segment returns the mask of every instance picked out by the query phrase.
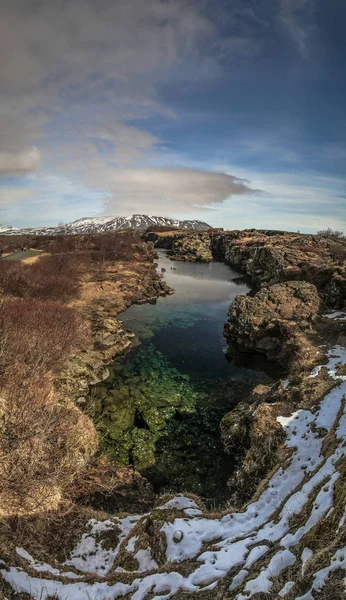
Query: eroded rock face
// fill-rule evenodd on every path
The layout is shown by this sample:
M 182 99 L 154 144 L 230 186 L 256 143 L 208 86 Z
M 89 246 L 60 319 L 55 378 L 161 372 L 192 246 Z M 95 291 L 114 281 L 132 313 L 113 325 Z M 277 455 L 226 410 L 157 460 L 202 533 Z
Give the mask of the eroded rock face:
M 173 241 L 170 254 L 174 260 L 178 260 L 198 262 L 211 262 L 213 258 L 211 247 L 211 238 L 209 234 L 205 233 L 198 233 L 186 236 L 176 236 Z
M 222 260 L 247 274 L 257 286 L 267 285 L 287 281 L 307 281 L 314 284 L 320 292 L 325 302 L 332 308 L 343 308 L 346 301 L 346 275 L 345 271 L 346 249 L 346 243 L 341 240 L 333 240 L 317 236 L 286 232 L 248 230 L 250 231 L 235 231 L 215 234 L 211 236 L 212 255 L 218 260 Z
M 320 306 L 320 298 L 315 285 L 302 281 L 290 281 L 280 284 L 275 284 L 261 290 L 253 297 L 237 296 L 231 306 L 228 315 L 228 321 L 225 325 L 224 334 L 231 349 L 243 352 L 258 352 L 266 355 L 269 360 L 278 361 L 285 367 L 294 359 L 301 357 L 304 352 L 308 355 L 309 345 L 302 334 L 303 331 L 309 329 Z

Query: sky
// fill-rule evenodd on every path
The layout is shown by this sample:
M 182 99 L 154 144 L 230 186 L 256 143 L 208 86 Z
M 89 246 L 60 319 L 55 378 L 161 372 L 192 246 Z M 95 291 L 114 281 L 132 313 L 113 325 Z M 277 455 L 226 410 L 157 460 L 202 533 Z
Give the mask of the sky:
M 346 37 L 344 31 L 346 8 L 345 0 L 157 0 L 2 0 L 0 11 L 0 222 L 21 227 L 56 224 L 90 216 L 124 216 L 137 213 L 207 221 L 213 226 L 231 229 L 254 227 L 312 232 L 330 227 L 346 231 Z

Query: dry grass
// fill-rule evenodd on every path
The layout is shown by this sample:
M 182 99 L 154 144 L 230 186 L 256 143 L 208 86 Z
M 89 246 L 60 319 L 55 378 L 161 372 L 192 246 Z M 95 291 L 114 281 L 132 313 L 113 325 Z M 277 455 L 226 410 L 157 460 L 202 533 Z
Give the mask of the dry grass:
M 77 312 L 71 308 L 55 302 L 29 299 L 3 302 L 0 306 L 0 385 L 15 381 L 18 386 L 25 377 L 52 371 L 57 371 L 71 354 L 84 346 L 88 337 L 88 330 Z
M 2 516 L 43 514 L 50 510 L 57 510 L 66 492 L 72 492 L 71 483 L 76 475 L 85 469 L 97 447 L 96 433 L 92 422 L 63 395 L 68 389 L 59 383 L 67 362 L 72 365 L 77 357 L 78 369 L 69 375 L 82 373 L 84 361 L 100 359 L 96 346 L 100 338 L 118 331 L 119 324 L 114 322 L 114 313 L 124 309 L 129 300 L 141 294 L 150 285 L 155 274 L 152 250 L 136 236 L 125 234 L 119 236 L 80 236 L 40 239 L 29 245 L 42 248 L 45 252 L 32 264 L 0 263 L 0 284 L 3 296 L 0 311 L 0 504 Z M 120 496 L 123 482 L 112 481 L 113 489 L 118 486 Z M 111 347 L 104 351 L 109 363 Z M 67 299 L 74 307 L 61 304 Z M 84 322 L 92 323 L 91 332 Z M 82 292 L 80 299 L 76 296 L 81 288 Z M 51 296 L 60 299 L 52 301 Z
M 60 405 L 48 377 L 40 375 L 24 380 L 20 386 L 4 388 L 0 404 L 1 423 L 0 428 L 0 511 L 4 516 L 34 513 L 57 507 L 61 499 L 63 490 L 74 475 L 83 468 L 97 447 L 97 437 L 93 426 L 87 416 L 80 412 L 77 408 Z

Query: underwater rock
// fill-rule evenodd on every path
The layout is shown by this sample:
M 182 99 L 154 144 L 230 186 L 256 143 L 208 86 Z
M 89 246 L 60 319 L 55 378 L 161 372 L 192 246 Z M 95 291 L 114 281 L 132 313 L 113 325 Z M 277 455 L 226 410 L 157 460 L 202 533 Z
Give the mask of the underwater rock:
M 155 448 L 157 441 L 168 433 L 170 419 L 177 411 L 181 413 L 193 411 L 198 396 L 188 378 L 170 366 L 167 360 L 149 343 L 148 345 L 137 352 L 134 358 L 129 357 L 121 363 L 115 363 L 113 367 L 111 389 L 98 387 L 95 394 L 91 396 L 90 402 L 94 401 L 94 414 L 101 437 L 100 444 L 107 454 L 115 457 L 125 465 L 133 464 L 138 471 L 142 471 L 155 464 Z
M 136 470 L 140 472 L 150 467 L 155 464 L 155 437 L 149 430 L 134 428 L 131 433 L 132 445 L 131 449 L 133 465 Z

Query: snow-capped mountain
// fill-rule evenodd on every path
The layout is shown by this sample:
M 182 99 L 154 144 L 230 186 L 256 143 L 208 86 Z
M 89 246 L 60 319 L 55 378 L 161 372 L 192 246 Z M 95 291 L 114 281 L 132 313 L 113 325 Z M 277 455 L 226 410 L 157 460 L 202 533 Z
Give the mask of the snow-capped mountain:
M 15 234 L 18 230 L 16 227 L 9 225 L 4 225 L 0 224 L 0 234 L 7 234 L 11 233 Z
M 128 229 L 143 231 L 149 227 L 160 226 L 190 230 L 203 230 L 211 228 L 210 224 L 197 220 L 180 220 L 163 217 L 136 214 L 128 217 L 105 217 L 83 218 L 76 221 L 55 227 L 42 227 L 22 229 L 18 229 L 14 227 L 0 225 L 0 234 L 11 235 L 52 235 L 62 233 L 74 234 L 97 233 L 102 233 Z

